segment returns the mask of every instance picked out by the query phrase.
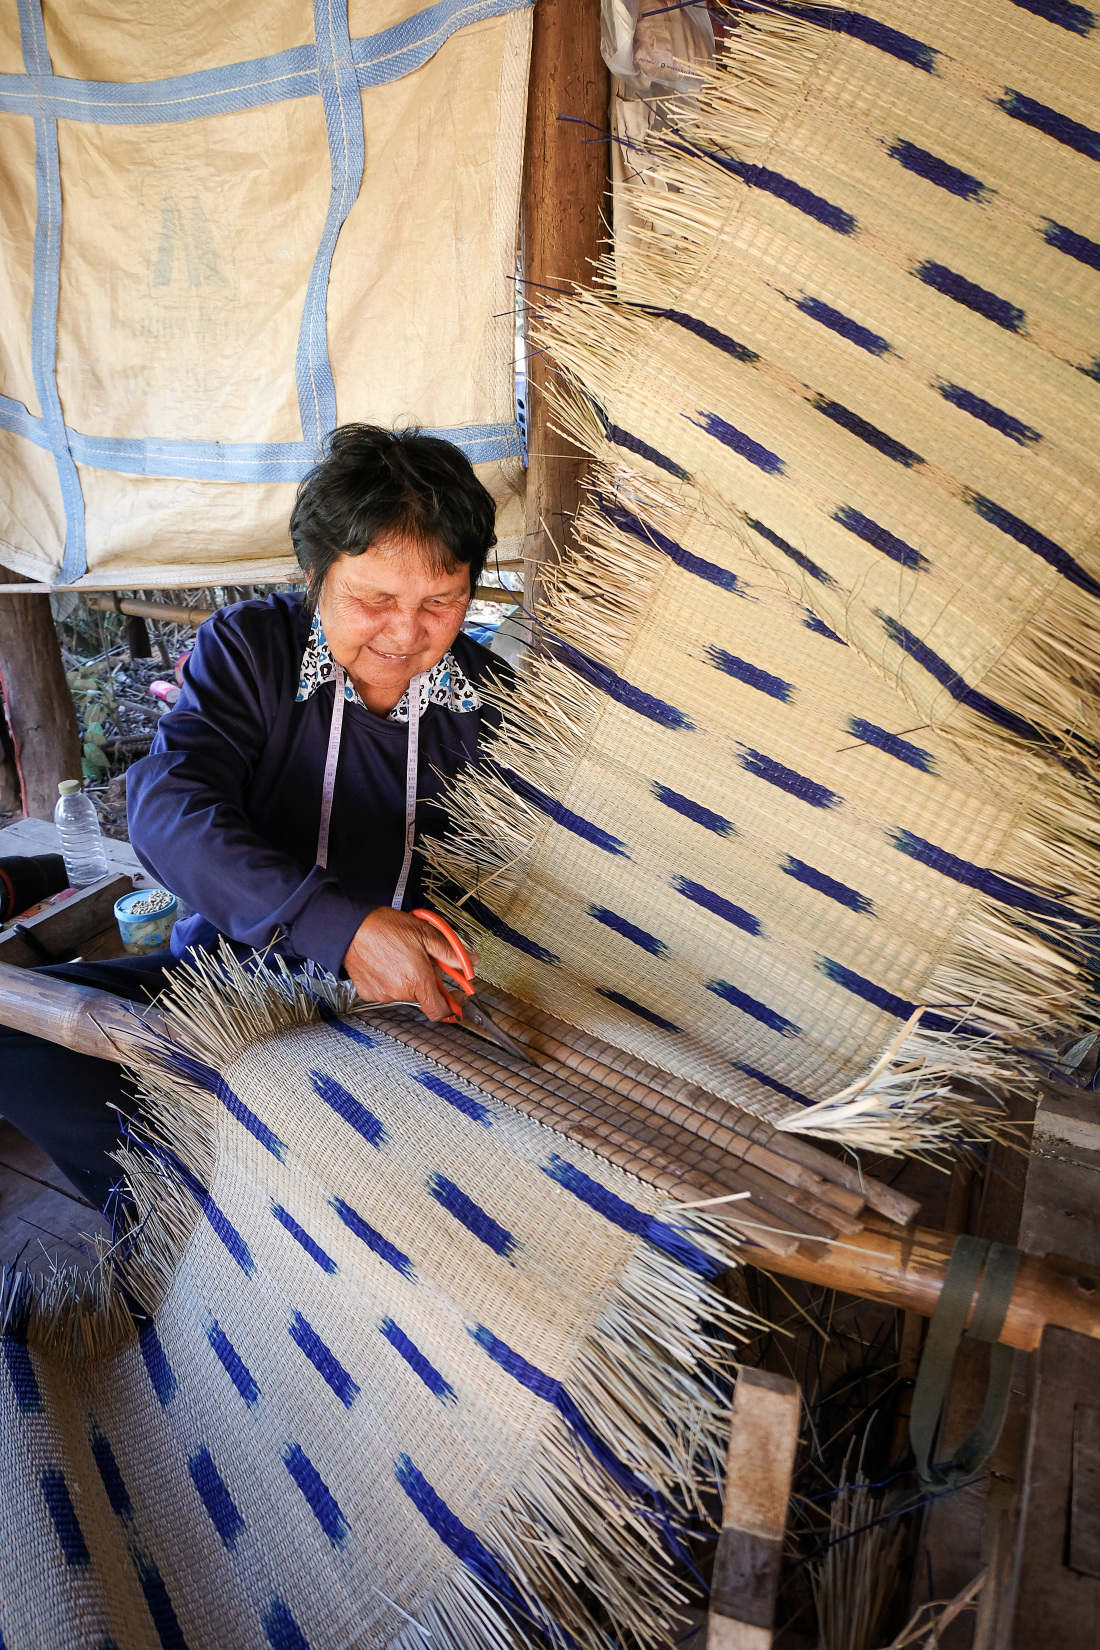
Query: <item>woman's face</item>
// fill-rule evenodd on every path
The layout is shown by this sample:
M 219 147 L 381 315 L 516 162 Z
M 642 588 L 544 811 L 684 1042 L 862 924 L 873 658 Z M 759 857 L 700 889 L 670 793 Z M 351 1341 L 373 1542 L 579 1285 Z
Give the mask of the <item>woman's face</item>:
M 370 550 L 358 555 L 342 554 L 326 575 L 318 602 L 318 612 L 333 659 L 345 669 L 368 709 L 383 715 L 396 705 L 413 677 L 437 664 L 460 631 L 471 594 L 467 565 L 450 573 L 435 570 L 421 548 L 385 534 L 376 539 Z

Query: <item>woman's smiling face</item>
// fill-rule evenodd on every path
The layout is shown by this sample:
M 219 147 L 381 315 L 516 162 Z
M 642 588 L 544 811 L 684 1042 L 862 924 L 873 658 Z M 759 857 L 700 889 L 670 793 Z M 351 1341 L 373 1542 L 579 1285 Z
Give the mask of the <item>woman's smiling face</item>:
M 464 563 L 448 572 L 443 553 L 392 535 L 380 535 L 365 553 L 341 555 L 327 572 L 316 606 L 332 657 L 347 672 L 365 705 L 376 714 L 384 715 L 398 703 L 413 677 L 433 667 L 447 651 L 462 627 L 471 595 L 469 569 Z

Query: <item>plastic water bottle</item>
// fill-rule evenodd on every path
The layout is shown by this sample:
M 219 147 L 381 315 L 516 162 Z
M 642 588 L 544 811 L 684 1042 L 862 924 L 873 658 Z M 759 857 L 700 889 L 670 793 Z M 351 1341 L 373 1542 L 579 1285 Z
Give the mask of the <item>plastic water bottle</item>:
M 108 875 L 109 868 L 97 812 L 91 799 L 83 794 L 80 780 L 66 780 L 59 783 L 60 798 L 55 808 L 54 821 L 60 836 L 62 853 L 70 886 L 76 888 L 84 887 Z

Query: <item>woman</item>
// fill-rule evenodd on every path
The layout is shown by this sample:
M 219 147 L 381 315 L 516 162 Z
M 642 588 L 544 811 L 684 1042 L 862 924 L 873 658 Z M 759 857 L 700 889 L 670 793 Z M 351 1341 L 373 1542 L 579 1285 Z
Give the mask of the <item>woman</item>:
M 323 460 L 301 486 L 289 528 L 308 594 L 281 594 L 223 609 L 199 629 L 176 710 L 162 720 L 150 755 L 129 770 L 127 792 L 131 841 L 146 868 L 194 911 L 174 929 L 171 952 L 96 964 L 57 965 L 42 972 L 143 1000 L 188 948 L 209 949 L 224 935 L 243 956 L 270 945 L 294 966 L 312 965 L 348 976 L 367 1001 L 415 1000 L 432 1020 L 448 1015 L 437 966 L 449 953 L 435 929 L 408 913 L 425 900 L 418 840 L 446 831 L 442 786 L 477 755 L 483 729 L 495 720 L 480 692 L 488 677 L 508 670 L 460 630 L 488 551 L 495 542 L 493 501 L 458 448 L 418 434 L 351 425 L 333 432 Z M 118 1067 L 0 1028 L 4 1115 L 42 1146 L 84 1196 L 104 1208 L 120 1172 L 109 1156 L 119 1145 L 118 1113 L 132 1110 Z

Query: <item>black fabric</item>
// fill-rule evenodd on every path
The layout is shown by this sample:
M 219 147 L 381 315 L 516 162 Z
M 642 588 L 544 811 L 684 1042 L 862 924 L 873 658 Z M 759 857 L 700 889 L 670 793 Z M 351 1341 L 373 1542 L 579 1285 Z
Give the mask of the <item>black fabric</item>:
M 78 1053 L 27 1034 L 0 1026 L 0 1113 L 45 1151 L 77 1191 L 97 1207 L 110 1213 L 111 1194 L 122 1172 L 110 1156 L 122 1142 L 119 1113 L 128 1118 L 134 1113 L 135 1097 L 117 1064 Z M 164 986 L 163 970 L 176 964 L 167 948 L 146 957 L 127 957 L 99 962 L 75 962 L 51 965 L 35 971 L 57 979 L 95 988 L 129 1000 L 147 1002 Z

